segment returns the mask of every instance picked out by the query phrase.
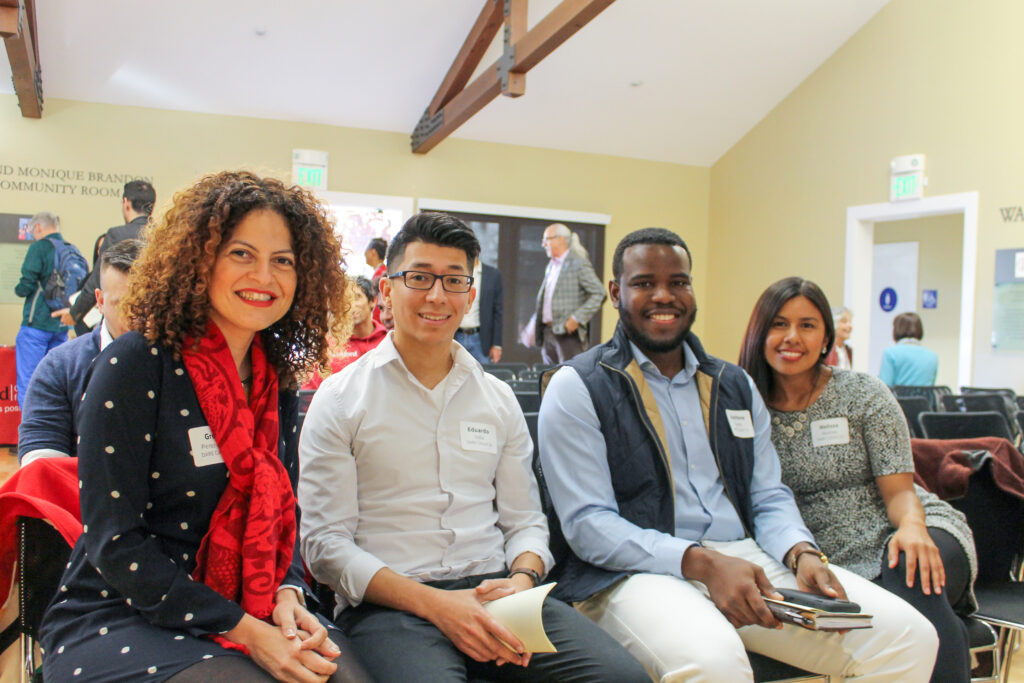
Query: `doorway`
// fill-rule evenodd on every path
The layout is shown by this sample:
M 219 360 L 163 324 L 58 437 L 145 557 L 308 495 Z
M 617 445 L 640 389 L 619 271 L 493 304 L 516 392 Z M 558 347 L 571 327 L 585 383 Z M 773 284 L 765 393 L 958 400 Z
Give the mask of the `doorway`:
M 857 316 L 850 342 L 854 349 L 863 350 L 853 356 L 854 370 L 869 372 L 869 352 L 872 338 L 871 317 L 868 313 L 877 302 L 872 300 L 872 281 L 876 224 L 880 231 L 906 220 L 937 216 L 962 215 L 962 253 L 960 273 L 960 301 L 956 380 L 956 387 L 972 385 L 978 218 L 978 192 L 970 192 L 921 199 L 913 201 L 854 206 L 847 209 L 846 247 L 844 285 L 844 305 L 854 311 Z

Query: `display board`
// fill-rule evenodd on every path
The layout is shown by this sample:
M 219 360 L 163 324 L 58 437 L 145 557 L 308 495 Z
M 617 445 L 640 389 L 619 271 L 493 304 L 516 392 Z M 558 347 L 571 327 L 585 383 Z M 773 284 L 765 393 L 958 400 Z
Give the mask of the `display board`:
M 1003 350 L 1024 350 L 1024 248 L 996 250 L 995 279 L 993 301 L 992 348 Z

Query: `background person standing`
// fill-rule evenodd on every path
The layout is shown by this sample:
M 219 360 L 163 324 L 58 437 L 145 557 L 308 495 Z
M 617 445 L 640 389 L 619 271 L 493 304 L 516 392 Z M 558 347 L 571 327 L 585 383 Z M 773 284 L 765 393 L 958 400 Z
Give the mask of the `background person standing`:
M 538 292 L 535 320 L 535 344 L 541 348 L 543 361 L 548 364 L 557 364 L 570 359 L 587 348 L 587 323 L 594 314 L 598 312 L 606 296 L 603 287 L 578 240 L 566 225 L 556 223 L 548 226 L 544 232 L 542 243 L 550 260 L 545 272 L 545 278 Z
M 46 302 L 43 291 L 47 280 L 54 269 L 55 241 L 63 239 L 59 231 L 59 218 L 51 212 L 41 212 L 30 218 L 29 229 L 35 242 L 29 246 L 21 270 L 21 277 L 14 290 L 17 295 L 26 299 L 23 309 L 23 318 L 16 340 L 17 397 L 19 408 L 23 408 L 24 398 L 31 377 L 37 365 L 49 351 L 67 340 L 67 329 L 60 320 L 51 317 L 51 311 Z

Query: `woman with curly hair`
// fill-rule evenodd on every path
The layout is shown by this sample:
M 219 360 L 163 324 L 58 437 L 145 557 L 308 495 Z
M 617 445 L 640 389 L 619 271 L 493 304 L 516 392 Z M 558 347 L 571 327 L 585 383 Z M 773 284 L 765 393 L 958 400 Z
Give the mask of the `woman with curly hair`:
M 96 357 L 80 412 L 79 470 L 83 531 L 75 546 L 58 595 L 45 616 L 42 632 L 46 678 L 63 681 L 309 681 L 368 680 L 336 629 L 329 631 L 304 605 L 303 571 L 296 544 L 296 505 L 288 470 L 294 468 L 296 448 L 296 376 L 328 360 L 327 334 L 347 335 L 349 303 L 338 243 L 322 208 L 308 192 L 245 172 L 225 172 L 206 177 L 175 196 L 172 207 L 147 234 L 147 245 L 135 267 L 122 311 L 130 329 Z

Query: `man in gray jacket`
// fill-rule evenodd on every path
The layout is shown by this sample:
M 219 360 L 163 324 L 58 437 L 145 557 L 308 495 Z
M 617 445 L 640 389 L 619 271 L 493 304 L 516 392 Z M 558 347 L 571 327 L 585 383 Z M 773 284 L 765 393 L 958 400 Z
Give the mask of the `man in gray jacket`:
M 566 225 L 556 223 L 548 226 L 544 232 L 542 243 L 550 260 L 545 272 L 545 278 L 538 292 L 535 321 L 535 342 L 541 349 L 543 361 L 549 364 L 563 363 L 587 348 L 587 322 L 599 310 L 606 296 L 602 284 L 589 261 L 581 254 L 570 248 L 572 233 Z

